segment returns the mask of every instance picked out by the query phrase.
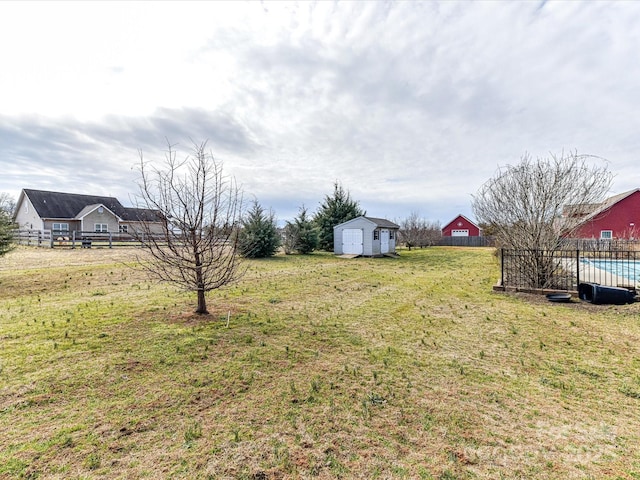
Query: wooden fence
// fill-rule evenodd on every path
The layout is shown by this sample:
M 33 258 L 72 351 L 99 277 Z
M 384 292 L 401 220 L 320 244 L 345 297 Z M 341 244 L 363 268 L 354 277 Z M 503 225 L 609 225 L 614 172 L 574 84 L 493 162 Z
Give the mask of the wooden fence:
M 489 247 L 495 245 L 493 237 L 485 236 L 462 236 L 458 237 L 450 236 L 442 236 L 436 245 L 443 246 L 475 247 Z
M 139 247 L 142 243 L 131 234 L 121 233 L 84 232 L 78 231 L 69 232 L 63 231 L 39 230 L 17 230 L 14 234 L 15 242 L 20 245 L 34 246 L 52 248 L 103 248 L 126 247 Z
M 16 244 L 21 245 L 44 247 L 51 247 L 51 230 L 45 230 L 44 231 L 38 230 L 16 230 L 14 233 L 14 239 Z

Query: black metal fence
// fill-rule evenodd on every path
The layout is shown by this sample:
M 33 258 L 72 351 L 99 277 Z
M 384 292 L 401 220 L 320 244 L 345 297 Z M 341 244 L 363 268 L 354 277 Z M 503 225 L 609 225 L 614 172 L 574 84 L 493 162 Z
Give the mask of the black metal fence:
M 506 289 L 517 289 L 526 290 L 531 289 L 571 291 L 577 291 L 579 284 L 583 282 L 595 283 L 608 286 L 635 288 L 640 284 L 640 252 L 635 250 L 604 249 L 601 245 L 597 248 L 585 249 L 567 249 L 550 251 L 544 250 L 523 250 L 499 249 L 501 269 L 501 286 Z

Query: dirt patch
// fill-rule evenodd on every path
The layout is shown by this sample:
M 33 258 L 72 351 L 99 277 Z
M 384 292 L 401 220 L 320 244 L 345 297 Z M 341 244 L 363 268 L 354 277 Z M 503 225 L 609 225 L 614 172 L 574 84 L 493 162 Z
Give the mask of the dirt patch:
M 226 322 L 228 316 L 231 322 L 237 314 L 241 313 L 239 309 L 236 307 L 229 306 L 229 308 L 216 305 L 206 314 L 199 314 L 192 310 L 170 315 L 167 318 L 168 323 L 171 323 L 192 326 L 216 322 Z
M 636 313 L 640 313 L 640 302 L 624 305 L 619 305 L 595 304 L 581 300 L 574 295 L 569 302 L 552 302 L 547 299 L 545 295 L 517 292 L 502 292 L 499 294 L 512 296 L 523 300 L 531 304 L 572 308 L 579 311 L 602 312 L 612 309 L 619 310 L 623 310 L 631 314 Z

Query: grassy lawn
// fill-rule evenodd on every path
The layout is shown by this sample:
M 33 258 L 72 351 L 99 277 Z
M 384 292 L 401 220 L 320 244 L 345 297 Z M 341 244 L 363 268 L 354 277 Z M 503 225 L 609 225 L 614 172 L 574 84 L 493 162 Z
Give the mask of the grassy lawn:
M 154 282 L 128 266 L 137 250 L 59 250 L 21 248 L 0 259 L 0 478 L 212 478 L 279 479 L 283 478 L 570 479 L 640 479 L 640 305 L 600 306 L 579 303 L 553 304 L 539 298 L 492 293 L 499 269 L 490 249 L 437 248 L 402 252 L 399 259 L 338 259 L 326 253 L 247 262 L 248 271 L 239 284 L 208 295 L 211 317 L 192 316 L 195 297 Z

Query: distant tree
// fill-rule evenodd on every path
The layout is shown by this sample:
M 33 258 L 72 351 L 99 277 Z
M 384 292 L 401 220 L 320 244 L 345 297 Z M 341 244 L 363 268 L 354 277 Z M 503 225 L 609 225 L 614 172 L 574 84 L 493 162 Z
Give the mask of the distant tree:
M 478 226 L 480 229 L 483 236 L 488 237 L 492 237 L 495 235 L 496 231 L 495 227 L 493 225 L 482 222 L 479 222 Z
M 242 220 L 242 228 L 239 233 L 239 243 L 240 251 L 245 257 L 254 258 L 263 258 L 273 256 L 277 251 L 280 246 L 281 242 L 278 232 L 274 213 L 271 211 L 267 212 L 261 207 L 257 200 L 254 200 L 252 206 Z
M 296 252 L 295 248 L 298 240 L 297 231 L 294 223 L 287 221 L 282 231 L 281 242 L 284 252 L 287 256 Z
M 333 251 L 334 245 L 333 229 L 336 225 L 366 214 L 359 206 L 358 202 L 351 199 L 349 192 L 345 190 L 338 182 L 334 182 L 334 190 L 332 195 L 326 195 L 324 200 L 314 217 L 314 222 L 318 229 L 319 240 L 318 245 L 319 248 L 326 251 Z
M 304 205 L 300 208 L 299 215 L 291 222 L 287 222 L 284 231 L 284 239 L 285 253 L 289 254 L 295 252 L 302 254 L 308 254 L 314 251 L 318 245 L 318 234 L 317 229 L 314 223 L 308 216 L 308 211 Z
M 473 210 L 478 221 L 494 234 L 498 246 L 529 252 L 522 260 L 527 265 L 518 265 L 519 269 L 529 275 L 530 287 L 543 288 L 550 286 L 557 266 L 548 253 L 560 249 L 563 235 L 570 235 L 582 221 L 585 205 L 601 203 L 610 187 L 613 177 L 606 165 L 593 164 L 597 157 L 572 153 L 534 159 L 527 154 L 522 156 L 519 164 L 500 169 L 495 177 L 486 182 L 473 197 Z
M 16 226 L 13 220 L 13 216 L 15 211 L 15 202 L 9 194 L 5 193 L 0 193 L 0 256 L 2 256 L 15 248 L 14 237 L 14 231 Z
M 140 265 L 158 279 L 175 284 L 188 291 L 195 291 L 197 295 L 197 314 L 208 314 L 205 293 L 236 281 L 242 273 L 237 250 L 237 237 L 233 231 L 241 216 L 242 195 L 234 180 L 223 175 L 222 164 L 216 161 L 211 153 L 206 152 L 206 142 L 193 144 L 192 155 L 177 161 L 175 149 L 169 143 L 163 166 L 154 166 L 145 160 L 140 152 L 139 206 L 152 210 L 157 214 L 152 218 L 140 218 L 142 227 L 131 232 L 151 254 L 151 260 L 141 259 Z M 162 234 L 158 235 L 156 230 L 157 220 L 161 223 Z
M 438 242 L 441 237 L 441 228 L 439 222 L 428 221 L 420 217 L 417 212 L 412 212 L 408 218 L 400 222 L 400 229 L 399 233 L 401 242 L 410 249 L 413 247 L 419 247 L 421 248 L 434 245 Z

